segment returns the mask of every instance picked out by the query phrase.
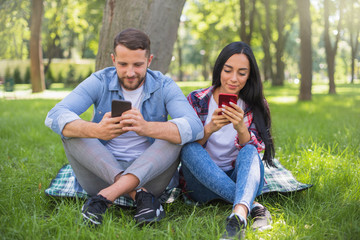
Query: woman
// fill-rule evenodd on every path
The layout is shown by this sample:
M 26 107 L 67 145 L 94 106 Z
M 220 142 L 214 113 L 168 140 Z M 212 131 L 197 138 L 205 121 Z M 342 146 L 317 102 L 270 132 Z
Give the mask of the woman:
M 242 230 L 247 226 L 247 218 L 249 211 L 254 219 L 253 228 L 269 228 L 271 219 L 270 214 L 267 209 L 258 203 L 254 203 L 255 196 L 260 195 L 264 182 L 264 167 L 259 155 L 261 151 L 265 150 L 263 160 L 269 165 L 273 166 L 272 160 L 275 152 L 271 132 L 271 121 L 269 109 L 263 93 L 263 89 L 258 67 L 253 53 L 250 47 L 242 42 L 233 42 L 225 47 L 217 58 L 214 68 L 212 86 L 206 89 L 197 90 L 189 94 L 188 99 L 197 113 L 204 126 L 204 138 L 196 142 L 185 145 L 181 151 L 182 172 L 184 180 L 183 188 L 192 200 L 203 203 L 216 199 L 222 199 L 233 204 L 233 213 L 228 217 L 224 237 L 241 236 Z M 219 93 L 236 94 L 238 97 L 237 104 L 230 103 L 231 107 L 225 105 L 218 107 Z

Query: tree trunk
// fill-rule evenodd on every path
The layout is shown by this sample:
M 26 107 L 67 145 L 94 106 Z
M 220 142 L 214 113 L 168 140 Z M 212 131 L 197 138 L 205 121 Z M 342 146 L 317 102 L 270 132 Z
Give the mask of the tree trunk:
M 359 9 L 356 9 L 354 5 L 354 0 L 351 1 L 350 10 L 349 24 L 350 30 L 349 28 L 350 33 L 350 37 L 351 57 L 351 81 L 352 85 L 354 83 L 355 75 L 355 60 L 357 57 L 358 50 L 359 44 L 359 40 L 360 22 L 360 18 L 358 13 Z
M 208 65 L 208 60 L 209 58 L 207 53 L 205 53 L 202 57 L 202 73 L 204 80 L 204 81 L 208 81 L 209 79 L 209 72 L 207 67 Z
M 263 65 L 264 77 L 264 81 L 271 80 L 275 79 L 274 78 L 274 74 L 272 64 L 272 57 L 270 51 L 270 47 L 271 41 L 270 36 L 271 38 L 270 23 L 270 5 L 268 0 L 263 0 L 262 3 L 264 4 L 265 8 L 265 24 L 263 24 L 263 22 L 260 16 L 259 15 L 260 29 L 263 41 L 262 42 L 262 46 L 264 53 Z M 263 27 L 261 26 L 265 26 L 265 30 Z
M 343 10 L 339 9 L 340 13 L 339 21 L 338 22 L 336 40 L 335 38 L 334 46 L 332 46 L 330 38 L 330 34 L 329 21 L 330 12 L 329 14 L 329 0 L 324 0 L 324 14 L 325 26 L 324 33 L 325 47 L 326 55 L 327 69 L 329 81 L 329 94 L 336 94 L 336 87 L 334 78 L 335 68 L 335 59 L 337 50 L 338 42 L 340 38 L 341 25 L 342 15 L 342 11 Z
M 33 93 L 40 92 L 44 91 L 45 87 L 44 71 L 43 68 L 41 42 L 41 29 L 43 9 L 43 0 L 32 0 L 31 9 L 31 23 L 30 30 L 31 28 L 30 50 L 30 55 L 31 75 L 32 91 Z
M 178 81 L 183 81 L 183 69 L 181 68 L 183 68 L 182 64 L 183 66 L 182 53 L 182 46 L 179 38 L 175 41 L 177 42 L 178 58 L 178 64 L 179 70 L 178 77 Z
M 301 82 L 300 89 L 299 100 L 311 100 L 312 94 L 311 95 L 312 79 L 312 49 L 311 38 L 312 34 L 311 29 L 310 0 L 297 0 L 297 4 L 299 12 L 300 24 L 300 34 L 301 44 L 300 48 L 301 58 L 300 64 Z
M 287 0 L 278 0 L 277 5 L 277 26 L 278 38 L 275 44 L 276 46 L 276 72 L 275 77 L 272 81 L 272 85 L 275 86 L 283 86 L 285 77 L 284 75 L 285 63 L 283 62 L 283 58 L 285 46 L 285 39 L 286 39 L 283 32 L 284 31 L 285 23 L 285 14 L 287 6 Z
M 355 43 L 354 45 L 351 45 L 351 57 L 352 55 L 351 64 L 351 81 L 352 85 L 354 83 L 355 75 L 355 59 L 357 58 L 357 54 L 359 46 L 359 40 L 356 39 L 359 39 L 359 29 L 358 29 L 354 39 Z M 359 27 L 360 29 L 360 24 Z
M 131 27 L 139 29 L 143 31 L 149 35 L 151 42 L 151 52 L 154 56 L 150 69 L 157 70 L 166 73 L 171 60 L 174 43 L 177 37 L 177 31 L 179 24 L 180 17 L 185 1 L 186 0 L 154 0 L 150 1 L 138 0 L 107 0 L 104 11 L 101 32 L 100 30 L 99 48 L 96 60 L 96 70 L 98 70 L 112 65 L 110 54 L 113 52 L 113 39 L 119 32 L 127 28 Z
M 47 72 L 50 67 L 52 60 L 54 57 L 58 48 L 58 46 L 56 46 L 56 41 L 59 41 L 60 39 L 60 38 L 57 33 L 55 37 L 55 38 L 51 40 L 52 41 L 48 43 L 48 51 L 44 53 L 47 53 L 46 56 L 48 60 L 44 67 L 44 74 L 46 75 Z
M 240 8 L 240 40 L 247 43 L 246 29 L 246 10 L 245 5 L 246 7 L 245 0 L 239 0 Z
M 251 0 L 251 9 L 245 7 L 250 4 L 245 4 L 245 0 L 239 0 L 240 8 L 240 38 L 241 40 L 249 45 L 251 45 L 251 41 L 254 23 L 255 13 L 256 9 L 255 4 L 256 4 L 256 0 Z M 250 12 L 249 15 L 248 20 L 247 17 L 246 12 Z M 249 28 L 248 32 L 247 28 Z

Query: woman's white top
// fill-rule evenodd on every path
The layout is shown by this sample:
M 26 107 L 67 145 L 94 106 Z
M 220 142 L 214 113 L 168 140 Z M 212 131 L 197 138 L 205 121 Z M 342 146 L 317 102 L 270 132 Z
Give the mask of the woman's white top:
M 237 135 L 237 131 L 233 127 L 232 123 L 229 123 L 210 136 L 207 142 L 205 149 L 209 154 L 211 158 L 223 171 L 227 171 L 232 169 L 232 163 L 236 158 L 239 152 L 239 151 L 236 147 L 234 142 Z M 206 120 L 205 125 L 209 123 L 216 108 L 218 108 L 218 104 L 215 101 L 212 94 L 210 101 L 208 115 Z M 239 98 L 237 102 L 237 105 L 244 109 L 245 103 Z

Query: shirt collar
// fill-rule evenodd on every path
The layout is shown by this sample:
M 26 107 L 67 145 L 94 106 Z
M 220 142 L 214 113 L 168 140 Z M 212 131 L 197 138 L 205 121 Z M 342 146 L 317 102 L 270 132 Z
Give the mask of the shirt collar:
M 149 69 L 147 69 L 147 72 L 145 81 L 143 87 L 144 85 L 144 92 L 148 93 L 152 93 L 156 91 L 160 86 L 161 85 L 160 81 L 156 81 L 156 72 L 153 71 Z M 104 77 L 109 78 L 111 79 L 109 85 L 109 91 L 121 91 L 121 86 L 119 82 L 117 73 L 115 68 L 114 66 L 114 71 L 113 71 L 108 75 Z

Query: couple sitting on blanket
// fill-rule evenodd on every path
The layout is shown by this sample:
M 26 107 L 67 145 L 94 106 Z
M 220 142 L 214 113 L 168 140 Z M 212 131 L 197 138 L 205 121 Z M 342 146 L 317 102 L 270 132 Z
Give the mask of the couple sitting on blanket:
M 234 42 L 225 47 L 217 58 L 214 68 L 212 87 L 191 92 L 187 100 L 180 89 L 173 80 L 156 71 L 148 69 L 153 57 L 150 53 L 150 40 L 146 34 L 136 29 L 125 29 L 114 38 L 114 51 L 111 55 L 114 67 L 109 67 L 94 73 L 80 84 L 48 113 L 45 124 L 61 136 L 66 155 L 80 184 L 91 197 L 85 203 L 82 208 L 82 214 L 85 221 L 96 226 L 101 224 L 104 213 L 119 196 L 125 195 L 130 197 L 135 201 L 137 209 L 134 218 L 138 223 L 148 223 L 161 220 L 166 214 L 157 197 L 165 190 L 181 162 L 182 183 L 183 189 L 193 201 L 205 203 L 215 199 L 221 199 L 233 204 L 233 210 L 228 218 L 224 237 L 240 236 L 248 224 L 247 217 L 251 214 L 254 229 L 270 228 L 271 216 L 266 208 L 253 200 L 261 193 L 264 182 L 264 165 L 258 153 L 265 150 L 263 159 L 268 165 L 273 165 L 274 148 L 270 130 L 271 124 L 269 109 L 264 97 L 259 71 L 254 55 L 249 46 L 242 42 Z M 111 117 L 111 100 L 129 100 L 133 107 L 117 117 Z M 238 100 L 227 105 L 218 105 L 219 97 L 222 93 L 235 94 Z M 92 122 L 82 120 L 79 116 L 94 104 L 94 114 Z M 171 120 L 166 117 L 170 114 Z

